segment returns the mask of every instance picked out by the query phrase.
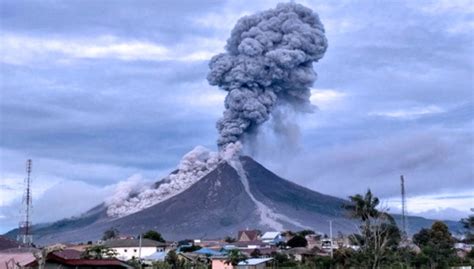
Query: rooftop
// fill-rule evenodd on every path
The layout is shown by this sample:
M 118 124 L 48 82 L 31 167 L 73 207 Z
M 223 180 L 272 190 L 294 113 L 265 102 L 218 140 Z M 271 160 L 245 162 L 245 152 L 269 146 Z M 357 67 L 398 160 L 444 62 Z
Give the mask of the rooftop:
M 238 265 L 241 266 L 256 265 L 268 262 L 274 259 L 272 258 L 252 258 L 244 261 L 239 262 Z
M 104 242 L 104 245 L 110 248 L 131 247 L 139 247 L 140 244 L 139 239 L 119 239 L 117 240 L 109 240 Z M 142 239 L 141 246 L 144 247 L 164 247 L 168 245 L 165 243 L 149 239 Z
M 22 246 L 22 244 L 17 241 L 14 240 L 4 236 L 0 236 L 0 250 L 10 249 L 13 248 L 17 248 Z
M 272 240 L 279 236 L 280 234 L 280 232 L 265 232 L 261 238 L 261 240 Z

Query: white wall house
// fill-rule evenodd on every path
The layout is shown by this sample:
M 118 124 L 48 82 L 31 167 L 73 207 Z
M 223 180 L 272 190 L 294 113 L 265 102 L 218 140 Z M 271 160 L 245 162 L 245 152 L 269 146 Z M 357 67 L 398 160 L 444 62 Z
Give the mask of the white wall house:
M 144 257 L 149 256 L 157 252 L 166 252 L 166 243 L 164 243 L 148 239 L 142 239 L 140 252 L 140 244 L 139 239 L 120 239 L 118 240 L 111 240 L 104 242 L 105 246 L 115 250 L 118 253 L 117 258 L 126 261 L 135 258 Z

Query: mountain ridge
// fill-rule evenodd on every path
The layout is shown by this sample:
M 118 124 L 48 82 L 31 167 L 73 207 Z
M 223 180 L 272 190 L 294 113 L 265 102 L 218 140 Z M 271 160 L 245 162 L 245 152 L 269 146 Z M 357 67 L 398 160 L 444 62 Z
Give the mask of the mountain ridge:
M 323 194 L 299 185 L 278 176 L 248 156 L 241 156 L 239 160 L 247 178 L 250 193 L 247 192 L 237 171 L 228 161 L 222 161 L 211 171 L 185 190 L 174 196 L 149 207 L 126 216 L 113 218 L 107 215 L 107 205 L 103 203 L 75 218 L 61 220 L 50 224 L 35 225 L 34 232 L 36 236 L 35 241 L 41 244 L 57 242 L 84 242 L 100 239 L 104 231 L 112 227 L 118 229 L 123 234 L 135 235 L 151 229 L 159 231 L 169 240 L 177 240 L 187 238 L 217 238 L 235 234 L 239 230 L 250 228 L 255 228 L 263 230 L 275 230 L 264 224 L 262 213 L 256 203 L 252 200 L 251 196 L 277 215 L 272 217 L 286 229 L 295 230 L 310 228 L 323 233 L 328 233 L 329 227 L 329 220 L 333 220 L 333 231 L 338 232 L 356 232 L 358 223 L 348 218 L 342 208 L 343 204 L 349 202 L 343 199 Z M 434 221 L 410 216 L 410 223 L 412 228 L 427 227 Z M 18 230 L 12 230 L 6 234 L 13 238 Z M 157 181 L 154 186 L 159 185 Z M 452 222 L 451 227 L 455 226 Z

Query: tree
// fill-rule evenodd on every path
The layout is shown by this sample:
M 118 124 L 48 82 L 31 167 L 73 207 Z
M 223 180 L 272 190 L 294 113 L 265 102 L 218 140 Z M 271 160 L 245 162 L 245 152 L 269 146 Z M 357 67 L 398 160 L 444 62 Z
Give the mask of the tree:
M 308 235 L 314 235 L 315 233 L 315 231 L 306 229 L 306 230 L 299 231 L 297 234 L 303 237 L 304 237 Z
M 423 229 L 418 233 L 413 236 L 413 242 L 418 245 L 421 249 L 422 253 L 428 260 L 429 264 L 431 268 L 445 267 L 448 265 L 448 261 L 455 259 L 454 241 L 448 228 L 446 224 L 440 221 L 435 221 L 432 225 L 430 229 Z
M 173 267 L 171 268 L 178 268 L 180 266 L 180 262 L 177 254 L 176 251 L 172 250 L 171 251 L 170 250 L 165 258 L 165 261 Z
M 194 245 L 190 245 L 192 246 L 184 246 L 180 247 L 179 251 L 180 250 L 182 252 L 193 252 L 198 250 L 202 248 L 202 247 Z
M 162 236 L 159 232 L 152 230 L 150 230 L 143 234 L 143 238 L 154 240 L 160 242 L 166 242 Z
M 349 213 L 352 218 L 356 219 L 360 219 L 364 222 L 369 222 L 371 218 L 376 218 L 380 212 L 377 209 L 378 204 L 379 206 L 380 201 L 376 196 L 375 198 L 369 188 L 365 195 L 357 194 L 353 196 L 349 196 L 351 203 L 343 206 Z
M 317 268 L 326 269 L 330 269 L 333 262 L 332 261 L 331 257 L 325 256 L 315 256 L 307 261 L 306 264 L 310 266 L 310 268 Z
M 113 239 L 117 238 L 119 235 L 119 231 L 115 228 L 109 228 L 108 230 L 104 231 L 103 235 L 102 240 L 106 240 Z
M 225 264 L 230 264 L 233 266 L 235 266 L 242 261 L 244 261 L 246 260 L 246 256 L 236 249 L 234 249 L 229 251 Z
M 277 268 L 296 268 L 297 266 L 297 262 L 289 257 L 289 256 L 283 253 L 276 252 L 272 252 L 271 255 L 274 258 Z
M 387 213 L 387 210 L 378 210 L 377 207 L 380 203 L 378 198 L 374 196 L 369 188 L 365 195 L 357 194 L 353 196 L 349 196 L 351 203 L 344 206 L 352 218 L 359 219 L 362 223 L 360 230 L 360 234 L 351 235 L 351 241 L 359 247 L 359 250 L 352 255 L 353 259 L 357 265 L 372 268 L 377 268 L 381 265 L 390 263 L 390 259 L 396 249 L 401 238 L 400 232 L 392 216 Z
M 250 253 L 250 256 L 253 258 L 258 258 L 262 255 L 260 250 L 258 249 L 256 249 L 254 250 Z
M 461 219 L 461 224 L 462 224 L 465 231 L 465 239 L 464 241 L 469 244 L 473 244 L 474 242 L 474 214 L 472 214 L 468 216 L 468 218 Z M 474 209 L 471 209 L 472 212 Z
M 103 245 L 95 245 L 93 246 L 87 247 L 81 256 L 84 259 L 97 259 L 112 258 L 116 257 L 118 253 L 117 253 L 115 249 L 112 249 L 107 247 Z
M 57 251 L 61 251 L 63 249 L 62 246 L 58 245 L 53 245 L 51 246 L 42 248 L 41 250 L 37 252 L 33 252 L 33 256 L 35 257 L 36 261 L 38 264 L 38 269 L 42 269 L 45 268 L 47 258 L 49 254 Z M 23 268 L 21 267 L 19 266 L 19 268 Z
M 287 246 L 292 247 L 290 248 L 301 247 L 306 247 L 308 244 L 307 240 L 302 236 L 300 235 L 296 235 L 287 242 Z
M 238 241 L 234 238 L 229 236 L 226 236 L 224 239 L 224 241 L 228 243 L 232 243 Z

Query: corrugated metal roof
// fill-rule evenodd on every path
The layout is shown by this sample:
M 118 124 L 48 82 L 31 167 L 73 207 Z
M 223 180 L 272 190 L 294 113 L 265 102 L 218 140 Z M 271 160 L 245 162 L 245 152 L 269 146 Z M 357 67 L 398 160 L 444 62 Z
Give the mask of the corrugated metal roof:
M 273 258 L 253 258 L 243 261 L 239 262 L 238 265 L 241 266 L 252 265 L 256 265 L 268 262 L 269 261 L 273 260 Z
M 222 253 L 217 251 L 206 248 L 202 248 L 198 250 L 193 252 L 194 253 L 208 255 L 212 256 L 217 255 L 222 255 Z
M 261 238 L 261 240 L 272 240 L 279 236 L 280 234 L 280 232 L 266 232 L 266 234 L 265 232 Z
M 0 236 L 0 250 L 15 248 L 17 248 L 23 245 L 17 241 L 14 240 L 6 237 L 4 236 Z
M 156 252 L 148 256 L 144 257 L 144 259 L 158 261 L 164 261 L 166 257 L 167 253 L 165 252 Z

